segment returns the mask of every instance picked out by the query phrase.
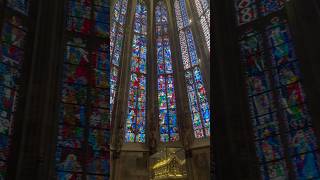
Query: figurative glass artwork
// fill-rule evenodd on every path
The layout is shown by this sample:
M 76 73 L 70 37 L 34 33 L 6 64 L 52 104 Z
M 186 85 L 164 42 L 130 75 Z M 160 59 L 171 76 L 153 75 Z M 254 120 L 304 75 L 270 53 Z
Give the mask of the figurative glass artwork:
M 158 88 L 159 121 L 160 127 L 160 142 L 173 142 L 179 140 L 178 127 L 177 129 L 176 106 L 176 100 L 175 95 L 174 82 L 170 44 L 168 33 L 168 14 L 167 10 L 163 1 L 160 1 L 157 5 L 155 10 L 156 30 L 156 37 L 157 59 Z
M 186 8 L 186 4 L 185 0 L 175 0 L 174 3 L 175 13 L 177 21 L 178 31 L 180 43 L 182 58 L 185 74 L 184 74 L 187 85 L 188 96 L 189 102 L 189 108 L 191 112 L 192 119 L 195 138 L 202 138 L 210 136 L 210 113 L 209 104 L 201 72 L 199 65 L 199 61 L 196 49 L 196 45 L 193 38 L 193 34 L 190 27 L 190 23 Z
M 0 31 L 1 40 L 0 47 L 0 179 L 7 179 L 7 168 L 9 156 L 11 155 L 10 151 L 12 144 L 12 137 L 14 132 L 16 112 L 16 108 L 19 97 L 19 89 L 21 82 L 21 72 L 25 59 L 25 54 L 26 38 L 29 27 L 26 23 L 29 19 L 28 14 L 28 1 L 24 0 L 7 0 L 5 6 L 0 1 L 0 6 L 4 8 L 2 23 Z
M 205 39 L 207 46 L 210 52 L 210 2 L 207 1 L 209 0 L 194 0 L 194 2 L 196 6 L 197 11 L 200 21 L 200 22 Z
M 261 176 L 263 180 L 278 179 L 288 179 L 290 170 L 294 174 L 296 179 L 320 179 L 320 169 L 318 147 L 313 129 L 311 118 L 306 103 L 307 101 L 301 81 L 302 78 L 299 66 L 300 62 L 295 52 L 295 49 L 288 23 L 287 16 L 279 17 L 275 12 L 284 11 L 284 0 L 276 0 L 270 1 L 262 0 L 258 2 L 251 0 L 236 0 L 235 3 L 239 26 L 246 23 L 246 27 L 240 34 L 239 41 L 241 58 L 245 65 L 245 73 L 247 89 L 256 149 L 256 153 L 260 162 Z M 255 23 L 263 18 L 259 25 Z M 293 169 L 288 169 L 289 165 Z
M 120 67 L 120 58 L 123 46 L 124 28 L 125 21 L 126 19 L 126 15 L 128 0 L 119 0 L 115 2 L 114 10 L 112 20 L 111 19 L 112 22 L 110 34 L 110 57 L 111 62 L 110 81 L 110 95 L 111 93 L 110 100 L 110 109 L 112 115 L 112 113 L 113 105 L 115 100 L 117 89 L 118 79 Z
M 108 40 L 109 32 L 109 1 L 89 0 L 70 0 L 66 2 L 66 28 L 65 30 L 66 38 L 63 68 L 63 73 L 61 85 L 61 98 L 59 112 L 59 119 L 56 155 L 56 169 L 57 179 L 61 180 L 86 179 L 108 179 L 109 173 L 109 163 L 110 159 L 109 154 L 110 122 L 109 96 L 110 61 L 108 56 L 110 49 Z
M 130 142 L 145 143 L 145 135 L 146 113 L 146 79 L 147 69 L 146 71 L 147 59 L 146 55 L 147 53 L 147 11 L 145 3 L 143 0 L 138 0 L 135 11 L 134 30 L 134 34 L 132 44 L 132 51 L 130 67 L 130 73 L 128 99 L 128 109 L 125 127 L 125 141 Z

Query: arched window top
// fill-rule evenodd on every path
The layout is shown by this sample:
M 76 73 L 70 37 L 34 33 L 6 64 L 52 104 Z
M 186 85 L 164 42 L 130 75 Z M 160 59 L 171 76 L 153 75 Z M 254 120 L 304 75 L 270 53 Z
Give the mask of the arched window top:
M 156 25 L 168 24 L 168 13 L 165 5 L 163 1 L 159 1 L 157 4 L 155 12 L 156 21 Z

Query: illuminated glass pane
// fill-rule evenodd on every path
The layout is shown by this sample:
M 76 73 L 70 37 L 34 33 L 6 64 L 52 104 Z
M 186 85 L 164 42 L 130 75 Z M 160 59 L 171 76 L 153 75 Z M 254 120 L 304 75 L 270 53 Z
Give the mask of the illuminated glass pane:
M 0 159 L 3 160 L 7 160 L 8 158 L 9 151 L 9 147 L 10 143 L 9 136 L 7 135 L 0 134 Z
M 64 82 L 71 83 L 81 84 L 86 85 L 88 81 L 88 70 L 87 66 L 75 65 L 65 65 L 64 68 Z
M 133 49 L 132 52 L 130 72 L 131 71 L 129 86 L 128 109 L 128 114 L 126 122 L 126 126 L 125 139 L 126 142 L 134 142 L 145 143 L 145 120 L 146 116 L 145 112 L 146 100 L 146 56 L 147 50 L 146 45 L 147 41 L 145 36 L 147 32 L 146 30 L 147 20 L 147 10 L 145 5 L 143 1 L 138 1 L 136 8 L 135 16 L 134 29 L 135 34 L 134 35 L 132 45 Z
M 3 44 L 1 45 L 0 46 L 0 62 L 4 62 L 5 63 L 13 66 L 20 65 L 23 59 L 24 54 L 23 50 L 20 49 L 14 46 L 10 45 Z
M 91 103 L 94 107 L 107 108 L 108 108 L 109 92 L 104 89 L 93 88 L 95 89 L 91 89 Z
M 86 166 L 88 170 L 89 173 L 100 174 L 107 174 L 109 171 L 109 152 L 101 151 L 89 151 L 89 159 L 86 164 Z M 98 178 L 98 176 L 95 177 L 98 179 L 99 179 L 103 178 L 103 176 L 101 176 Z M 91 179 L 95 179 L 92 175 Z
M 294 166 L 295 179 L 315 179 L 319 178 L 318 154 L 314 153 L 318 151 L 317 141 L 312 126 L 311 119 L 306 104 L 306 97 L 300 80 L 301 78 L 300 67 L 295 53 L 291 35 L 286 17 L 278 17 L 274 12 L 278 13 L 282 11 L 284 6 L 285 0 L 263 0 L 259 1 L 251 0 L 236 0 L 235 2 L 238 18 L 239 26 L 245 23 L 247 27 L 240 33 L 239 43 L 241 52 L 241 59 L 245 62 L 246 68 L 246 76 L 249 99 L 249 103 L 252 117 L 256 143 L 256 151 L 261 163 L 261 172 L 263 179 L 289 179 L 287 165 L 283 159 L 283 154 L 289 154 L 290 166 Z M 259 28 L 249 23 L 259 17 L 267 16 L 271 17 L 266 21 L 260 20 Z M 284 122 L 284 129 L 280 130 L 279 126 L 280 122 Z M 287 144 L 289 148 L 283 148 L 281 144 Z M 243 11 L 248 13 L 245 17 Z M 280 104 L 277 107 L 273 104 Z
M 80 162 L 82 161 L 82 156 L 81 150 L 70 149 L 62 148 L 58 147 L 56 150 L 56 168 L 61 171 L 68 171 L 79 172 L 83 172 L 82 167 Z
M 86 111 L 84 106 L 73 105 L 69 104 L 62 104 L 60 108 L 60 123 L 73 126 L 84 126 L 85 121 L 86 117 L 85 115 Z
M 292 159 L 293 164 L 296 177 L 296 178 L 300 180 L 305 179 L 311 179 L 315 178 L 316 179 L 320 177 L 320 173 L 319 168 L 320 170 L 319 158 L 320 158 L 318 154 L 314 153 L 306 153 L 308 154 L 303 154 L 299 156 L 297 156 L 293 158 Z
M 61 96 L 59 127 L 56 157 L 57 174 L 60 179 L 80 179 L 85 178 L 83 174 L 98 174 L 87 176 L 91 179 L 95 178 L 100 179 L 106 176 L 108 172 L 106 169 L 109 165 L 109 161 L 104 160 L 103 155 L 107 155 L 109 147 L 110 129 L 110 112 L 108 108 L 109 98 L 109 76 L 110 70 L 109 43 L 108 39 L 109 33 L 109 6 L 107 1 L 103 0 L 73 0 L 66 3 L 66 29 L 72 32 L 67 32 L 65 48 Z M 100 154 L 91 152 L 101 150 L 105 151 Z M 63 172 L 68 171 L 68 173 Z
M 65 56 L 65 62 L 75 64 L 80 64 L 85 65 L 89 62 L 88 57 L 88 52 L 82 48 L 75 47 L 69 46 L 67 46 Z
M 4 23 L 2 32 L 1 37 L 2 41 L 3 41 L 8 44 L 14 45 L 14 46 L 22 48 L 24 45 L 26 33 L 22 30 L 13 26 L 8 24 L 9 23 Z
M 257 7 L 256 5 L 253 5 L 249 6 L 239 10 L 238 13 L 237 19 L 238 21 L 238 25 L 242 25 L 243 24 L 248 23 L 256 19 L 257 19 L 258 14 L 257 11 Z
M 90 17 L 91 10 L 91 6 L 86 6 L 83 4 L 76 1 L 69 1 L 68 10 L 68 15 L 71 16 L 83 18 L 85 18 L 89 19 Z
M 284 156 L 283 155 L 282 145 L 279 136 L 273 136 L 269 137 L 265 138 L 267 139 L 260 140 L 256 142 L 257 152 L 259 159 L 262 162 L 269 161 L 277 159 L 279 159 Z
M 19 70 L 15 68 L 11 68 L 11 67 L 2 63 L 0 63 L 0 78 L 1 84 L 2 84 L 6 86 L 11 88 L 15 88 L 16 87 L 16 83 L 19 76 L 20 76 L 19 71 Z
M 83 143 L 84 137 L 84 129 L 82 128 L 70 126 L 61 126 L 60 124 L 59 128 L 58 137 L 58 145 L 62 147 L 69 148 L 81 148 Z
M 105 151 L 109 149 L 108 146 L 109 139 L 110 135 L 109 136 L 109 131 L 96 129 L 89 129 L 89 133 L 88 138 L 89 147 L 93 150 L 103 150 Z
M 73 17 L 68 17 L 67 20 L 67 30 L 71 31 L 72 32 L 77 32 L 85 34 L 89 34 L 92 26 L 92 22 L 88 19 L 84 19 Z
M 58 172 L 57 173 L 57 179 L 60 180 L 81 180 L 82 178 L 82 174 L 73 173 L 60 171 Z
M 264 180 L 276 179 L 280 179 L 287 180 L 288 174 L 285 162 L 283 161 L 275 161 L 261 166 L 262 178 Z
M 26 0 L 7 0 L 7 6 L 23 14 L 27 15 L 28 13 L 29 4 L 28 2 L 30 1 Z
M 289 146 L 289 150 L 292 155 L 297 154 L 303 153 L 315 150 L 317 149 L 316 140 L 315 135 L 313 129 L 308 128 L 306 129 L 299 130 L 297 131 L 293 131 L 289 132 L 288 138 Z
M 110 127 L 109 115 L 109 111 L 106 109 L 104 109 L 92 108 L 92 113 L 89 118 L 89 126 L 91 127 L 105 129 L 109 129 Z

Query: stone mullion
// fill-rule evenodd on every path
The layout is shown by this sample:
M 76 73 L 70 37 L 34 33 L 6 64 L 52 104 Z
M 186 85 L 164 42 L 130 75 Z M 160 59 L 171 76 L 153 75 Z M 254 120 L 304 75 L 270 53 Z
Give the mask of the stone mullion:
M 177 29 L 174 5 L 174 1 L 166 1 L 168 13 L 168 28 L 169 38 L 171 43 L 170 44 L 171 51 L 176 53 L 172 53 L 172 59 L 176 59 L 172 63 L 174 74 L 175 85 L 176 101 L 177 124 L 179 128 L 179 137 L 181 142 L 188 148 L 191 143 L 192 139 L 189 137 L 190 133 L 191 114 L 190 113 L 188 103 L 188 98 L 186 98 L 187 90 L 184 75 L 184 73 L 177 73 L 180 72 L 184 72 L 182 60 L 182 55 L 180 49 L 180 41 Z
M 172 36 L 169 36 L 170 42 L 171 42 L 170 47 L 173 53 L 172 54 L 172 58 L 176 59 L 172 63 L 174 74 L 175 85 L 176 101 L 177 125 L 179 128 L 179 137 L 184 149 L 186 153 L 186 166 L 188 173 L 188 178 L 189 180 L 193 179 L 192 164 L 192 151 L 190 150 L 190 146 L 194 139 L 193 132 L 191 116 L 190 111 L 188 105 L 188 97 L 186 96 L 187 90 L 184 75 L 184 68 L 182 60 L 182 56 L 181 52 L 180 41 L 178 33 L 178 28 L 176 22 L 175 10 L 174 5 L 174 1 L 166 0 L 167 7 L 168 13 L 168 22 L 169 24 L 168 29 L 168 33 Z M 182 71 L 183 73 L 177 73 Z
M 132 29 L 133 25 L 134 18 L 135 8 L 128 8 L 131 7 L 135 7 L 136 3 L 136 0 L 131 0 L 133 1 L 128 1 L 126 18 L 126 22 L 123 27 L 124 28 L 122 50 L 120 56 L 120 67 L 118 77 L 118 82 L 119 86 L 117 88 L 117 94 L 118 94 L 115 98 L 111 122 L 111 130 L 112 134 L 111 138 L 110 149 L 112 155 L 111 160 L 113 161 L 111 164 L 110 180 L 116 180 L 119 175 L 119 170 L 121 166 L 120 163 L 120 159 L 121 147 L 123 143 L 124 139 L 124 133 L 123 129 L 127 113 L 126 108 L 127 110 L 127 98 L 128 92 L 129 72 L 130 74 L 129 65 L 131 56 L 133 33 Z
M 46 161 L 48 168 L 46 169 L 48 172 L 47 177 L 52 177 L 57 178 L 56 174 L 55 163 L 51 162 L 55 162 L 56 152 L 56 147 L 58 140 L 57 141 L 58 134 L 59 122 L 56 121 L 59 119 L 60 106 L 61 102 L 61 87 L 63 83 L 62 81 L 63 77 L 63 71 L 64 59 L 65 47 L 66 43 L 64 40 L 66 35 L 65 34 L 65 22 L 66 18 L 64 9 L 65 5 L 65 1 L 59 1 L 57 6 L 57 10 L 55 11 L 55 15 L 56 19 L 58 19 L 55 26 L 53 27 L 58 27 L 57 33 L 57 37 L 58 36 L 62 38 L 57 41 L 53 41 L 56 42 L 53 46 L 55 51 L 55 53 L 53 53 L 57 55 L 57 66 L 55 74 L 55 80 L 57 83 L 50 89 L 52 89 L 56 90 L 52 97 L 55 101 L 52 106 L 53 106 L 53 124 L 52 126 L 48 125 L 47 131 L 49 129 L 53 129 L 53 132 L 51 134 L 51 138 L 49 141 L 52 146 L 48 151 L 48 153 L 46 157 L 50 158 Z M 47 176 L 42 176 L 45 177 Z
M 158 119 L 156 115 L 158 114 L 156 109 L 157 105 L 154 104 L 157 102 L 157 92 L 155 87 L 157 80 L 157 74 L 156 69 L 157 59 L 154 52 L 156 52 L 154 46 L 155 39 L 154 32 L 154 13 L 153 13 L 155 9 L 154 1 L 145 1 L 147 9 L 147 36 L 146 34 L 147 42 L 147 59 L 146 63 L 147 73 L 146 78 L 147 76 L 147 84 L 146 91 L 147 95 L 146 104 L 146 124 L 145 128 L 146 134 L 146 146 L 150 146 L 149 147 L 150 150 L 154 150 L 155 147 L 151 148 L 152 142 L 153 141 L 158 142 L 154 140 L 156 139 L 151 139 L 151 133 L 154 133 L 157 129 L 157 125 Z M 155 134 L 153 134 L 153 138 L 156 138 Z

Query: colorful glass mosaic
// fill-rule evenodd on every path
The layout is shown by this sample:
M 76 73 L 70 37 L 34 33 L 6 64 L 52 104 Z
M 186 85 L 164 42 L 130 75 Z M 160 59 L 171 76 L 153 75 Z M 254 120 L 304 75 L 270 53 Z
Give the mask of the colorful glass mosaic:
M 111 86 L 110 92 L 111 96 L 110 97 L 110 105 L 111 113 L 112 115 L 113 106 L 116 96 L 117 89 L 118 85 L 118 80 L 120 68 L 120 59 L 123 46 L 123 39 L 124 25 L 126 17 L 126 15 L 128 0 L 117 0 L 115 4 L 113 14 L 113 16 L 111 20 L 112 22 L 110 33 L 110 55 L 111 59 L 110 84 L 110 88 Z
M 147 69 L 146 71 L 147 57 L 146 58 L 147 50 L 147 39 L 146 35 L 147 19 L 147 11 L 146 6 L 143 0 L 139 0 L 136 6 L 134 26 L 134 35 L 132 45 L 132 52 L 130 68 L 131 75 L 129 81 L 128 112 L 125 127 L 125 142 L 132 142 L 145 143 L 145 135 L 146 113 L 146 88 L 147 86 L 146 77 Z
M 260 162 L 261 172 L 262 179 L 289 179 L 289 171 L 294 171 L 295 179 L 316 179 L 320 178 L 319 158 L 318 147 L 309 112 L 306 103 L 306 98 L 301 81 L 302 77 L 299 66 L 299 60 L 295 53 L 294 46 L 286 17 L 278 17 L 274 12 L 284 11 L 283 10 L 285 0 L 276 0 L 272 1 L 262 0 L 258 2 L 253 0 L 236 0 L 235 4 L 237 12 L 239 27 L 243 24 L 248 23 L 246 28 L 240 33 L 239 41 L 241 58 L 244 63 L 246 69 L 245 73 L 248 96 L 256 147 L 257 156 Z M 260 21 L 257 17 L 264 19 L 262 24 L 256 27 L 254 20 Z M 295 168 L 291 170 L 286 169 L 290 166 Z M 289 157 L 284 156 L 287 153 Z M 282 122 L 284 126 L 280 126 Z
M 3 14 L 0 38 L 1 41 L 0 46 L 0 179 L 7 179 L 7 167 L 8 161 L 11 155 L 10 153 L 12 142 L 12 137 L 14 132 L 16 112 L 16 107 L 19 99 L 19 95 L 18 93 L 20 88 L 22 74 L 21 70 L 23 66 L 25 58 L 25 49 L 28 31 L 26 22 L 29 21 L 28 12 L 28 8 L 29 4 L 28 1 L 8 0 L 5 7 L 3 7 Z
M 109 175 L 109 139 L 110 135 L 109 102 L 109 75 L 110 71 L 109 64 L 109 45 L 108 47 L 109 25 L 108 21 L 109 15 L 109 2 L 105 1 L 90 1 L 69 0 L 66 4 L 66 29 L 67 39 L 65 47 L 62 81 L 61 84 L 61 99 L 56 154 L 56 167 L 57 179 L 79 179 L 84 178 L 84 174 L 88 174 L 88 179 L 107 179 Z
M 177 19 L 177 23 L 181 50 L 182 58 L 181 56 L 184 67 L 185 73 L 185 78 L 187 85 L 188 96 L 189 102 L 189 108 L 191 113 L 195 138 L 201 138 L 210 136 L 210 110 L 203 79 L 199 65 L 199 60 L 192 32 L 189 23 L 189 17 L 186 10 L 186 4 L 185 0 L 175 0 L 174 2 L 175 14 Z
M 161 142 L 173 142 L 179 140 L 179 136 L 178 132 L 176 114 L 176 100 L 175 95 L 174 82 L 171 53 L 169 37 L 168 36 L 168 14 L 167 9 L 163 1 L 160 1 L 156 7 L 155 14 L 156 26 L 157 30 L 156 35 L 157 61 L 158 77 L 158 96 L 160 128 L 160 138 Z
M 210 5 L 208 1 L 209 0 L 194 0 L 199 18 L 199 19 L 202 29 L 205 39 L 207 46 L 210 52 Z

